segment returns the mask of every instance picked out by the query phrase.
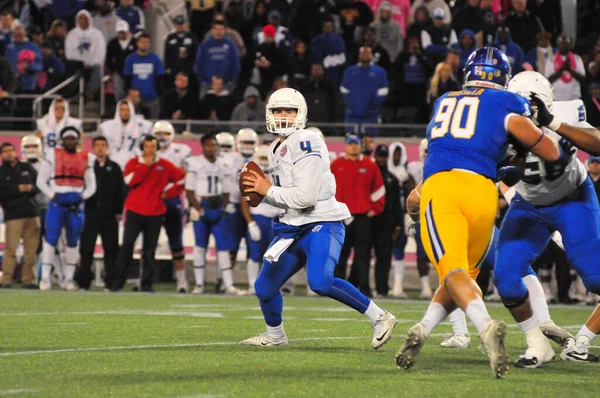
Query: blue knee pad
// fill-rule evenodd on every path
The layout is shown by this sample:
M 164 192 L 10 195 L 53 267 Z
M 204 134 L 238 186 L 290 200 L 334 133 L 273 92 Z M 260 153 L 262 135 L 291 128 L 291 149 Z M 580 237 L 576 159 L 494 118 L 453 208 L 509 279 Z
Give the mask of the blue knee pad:
M 265 300 L 267 301 L 273 299 L 279 292 L 280 287 L 275 285 L 271 279 L 260 273 L 259 274 L 255 283 L 254 286 L 256 294 L 259 300 Z M 263 261 L 263 267 L 266 265 Z

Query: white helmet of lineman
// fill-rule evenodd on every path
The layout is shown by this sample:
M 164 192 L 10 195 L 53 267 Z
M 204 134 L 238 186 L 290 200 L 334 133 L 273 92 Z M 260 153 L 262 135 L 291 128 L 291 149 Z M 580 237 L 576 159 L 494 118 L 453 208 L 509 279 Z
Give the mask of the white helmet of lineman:
M 427 139 L 423 139 L 420 141 L 419 148 L 420 161 L 425 161 L 426 158 L 428 153 L 428 143 Z
M 540 73 L 533 71 L 525 71 L 517 74 L 510 80 L 507 86 L 507 90 L 520 95 L 528 99 L 531 99 L 531 94 L 534 93 L 545 103 L 549 111 L 552 111 L 553 99 L 553 91 L 551 83 L 542 75 Z M 536 120 L 537 110 L 532 106 L 533 120 Z
M 42 157 L 42 142 L 38 136 L 34 135 L 27 135 L 22 138 L 21 145 L 21 157 L 24 161 L 35 159 L 40 160 Z
M 156 122 L 153 126 L 152 131 L 152 135 L 157 138 L 161 149 L 167 148 L 172 142 L 175 136 L 175 132 L 174 128 L 170 122 L 161 120 Z
M 306 130 L 309 130 L 314 132 L 324 141 L 325 141 L 325 137 L 322 131 L 318 127 L 312 126 L 311 127 L 307 127 Z
M 286 137 L 297 131 L 304 129 L 307 119 L 307 107 L 306 102 L 302 94 L 297 90 L 290 88 L 281 88 L 273 93 L 269 99 L 266 108 L 266 118 L 267 130 L 272 133 L 275 133 L 283 137 Z M 296 109 L 297 113 L 295 118 L 283 117 L 279 117 L 275 118 L 274 111 L 277 109 Z
M 269 146 L 265 145 L 258 145 L 254 153 L 254 160 L 263 170 L 266 173 L 269 166 L 268 154 L 269 150 Z
M 226 153 L 235 151 L 235 140 L 233 135 L 228 132 L 221 132 L 215 136 L 220 152 Z
M 253 155 L 259 143 L 259 139 L 257 134 L 254 129 L 248 128 L 243 128 L 238 131 L 237 136 L 237 146 L 239 151 L 243 156 L 248 157 Z

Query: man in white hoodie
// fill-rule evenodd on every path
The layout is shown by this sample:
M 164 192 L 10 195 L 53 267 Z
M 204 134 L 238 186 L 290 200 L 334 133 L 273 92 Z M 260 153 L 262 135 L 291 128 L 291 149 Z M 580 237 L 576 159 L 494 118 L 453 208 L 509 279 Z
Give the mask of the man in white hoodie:
M 67 100 L 59 97 L 53 100 L 46 115 L 42 118 L 36 120 L 36 134 L 42 141 L 45 148 L 55 148 L 59 139 L 58 135 L 64 127 L 74 127 L 81 132 L 83 131 L 82 122 L 80 119 L 70 117 L 69 104 Z
M 98 29 L 94 28 L 92 19 L 90 14 L 87 10 L 82 10 L 77 13 L 76 20 L 76 27 L 69 32 L 66 38 L 65 45 L 65 56 L 68 61 L 83 63 L 83 69 L 86 80 L 86 91 L 90 97 L 97 92 L 100 86 L 101 78 L 101 67 L 104 63 L 105 59 L 107 46 L 104 36 Z
M 107 139 L 110 157 L 114 161 L 124 170 L 127 163 L 131 158 L 138 156 L 139 152 L 139 144 L 141 136 L 139 129 L 133 104 L 127 100 L 122 100 L 117 103 L 114 119 L 103 122 L 99 126 L 99 132 Z

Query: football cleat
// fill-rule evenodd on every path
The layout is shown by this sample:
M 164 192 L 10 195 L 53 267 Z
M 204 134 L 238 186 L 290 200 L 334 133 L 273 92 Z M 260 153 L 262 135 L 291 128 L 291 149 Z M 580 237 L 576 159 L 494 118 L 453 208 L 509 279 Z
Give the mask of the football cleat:
M 460 335 L 454 334 L 447 338 L 441 343 L 440 342 L 441 347 L 446 348 L 468 349 L 470 346 L 471 341 L 469 335 Z
M 255 288 L 251 286 L 251 288 L 250 286 L 246 293 L 249 296 L 254 296 L 256 295 Z
M 588 352 L 588 348 L 590 347 L 590 341 L 588 337 L 584 336 L 579 336 L 577 339 L 573 338 L 569 339 L 567 343 L 566 347 L 562 352 L 560 356 L 563 360 L 567 361 L 582 362 L 599 362 L 599 357 L 595 355 Z
M 222 293 L 227 294 L 225 295 L 242 296 L 247 295 L 247 291 L 242 289 L 239 289 L 234 286 L 231 286 L 222 291 Z
M 501 297 L 499 295 L 495 290 L 493 293 L 486 296 L 485 297 L 485 301 L 490 302 L 499 302 L 501 301 Z
M 77 286 L 74 282 L 71 281 L 66 283 L 64 288 L 65 290 L 70 292 L 74 291 L 78 291 L 79 290 Z
M 192 290 L 192 294 L 197 295 L 202 295 L 204 292 L 204 286 L 202 285 L 196 285 L 193 291 Z
M 401 280 L 396 280 L 393 287 L 392 293 L 391 295 L 396 298 L 407 298 L 406 294 L 403 290 L 403 281 Z
M 586 296 L 586 297 L 585 301 L 587 305 L 594 305 L 594 306 L 598 304 L 600 299 L 600 296 L 591 292 L 588 292 Z
M 391 339 L 392 335 L 393 328 L 396 326 L 397 322 L 396 318 L 391 314 L 385 310 L 384 314 L 379 315 L 375 321 L 372 325 L 374 331 L 372 341 L 372 348 L 377 349 L 381 347 Z
M 485 325 L 483 331 L 480 336 L 481 341 L 490 359 L 490 365 L 494 375 L 497 378 L 504 378 L 509 368 L 509 361 L 504 342 L 506 333 L 506 323 L 498 320 L 489 320 Z
M 47 291 L 52 289 L 52 283 L 49 281 L 47 281 L 41 280 L 39 284 L 39 289 L 42 291 Z
M 559 327 L 552 321 L 548 321 L 546 322 L 539 322 L 538 324 L 543 333 L 545 337 L 553 341 L 558 344 L 564 348 L 566 348 L 568 339 L 575 339 L 570 333 L 563 329 Z
M 270 336 L 266 333 L 264 333 L 257 336 L 249 338 L 240 342 L 241 345 L 246 345 L 268 347 L 283 346 L 288 345 L 288 339 L 285 334 L 281 337 L 278 338 Z
M 554 352 L 549 345 L 544 347 L 542 352 L 538 350 L 530 348 L 526 350 L 525 354 L 520 355 L 518 360 L 515 362 L 515 366 L 519 368 L 528 368 L 532 369 L 540 366 L 544 363 L 549 362 L 553 360 L 555 356 Z
M 404 344 L 397 353 L 395 359 L 397 367 L 403 370 L 409 370 L 414 364 L 427 339 L 429 334 L 421 323 L 418 323 L 409 330 Z
M 178 281 L 176 289 L 177 294 L 178 293 L 180 293 L 184 294 L 188 292 L 188 287 L 187 283 L 179 283 Z

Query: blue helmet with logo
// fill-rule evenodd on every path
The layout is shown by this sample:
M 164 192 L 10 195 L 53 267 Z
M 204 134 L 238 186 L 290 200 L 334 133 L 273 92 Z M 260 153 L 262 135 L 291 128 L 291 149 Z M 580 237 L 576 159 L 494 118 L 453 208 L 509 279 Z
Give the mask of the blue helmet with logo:
M 511 77 L 511 67 L 507 57 L 501 50 L 493 47 L 483 47 L 473 52 L 466 61 L 464 69 L 465 82 L 464 87 L 478 87 L 500 89 L 504 89 Z

